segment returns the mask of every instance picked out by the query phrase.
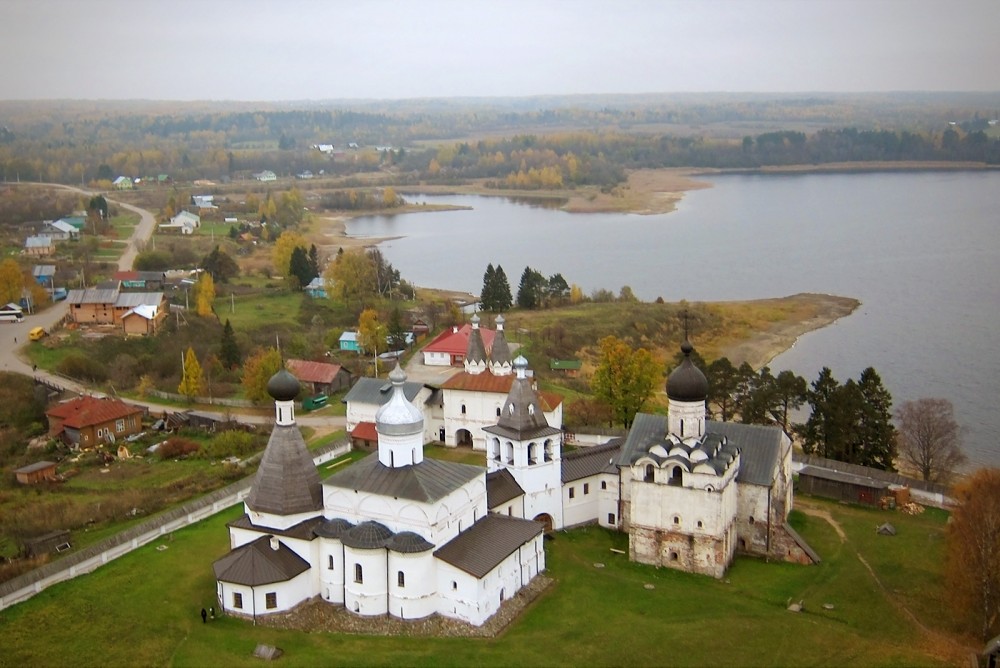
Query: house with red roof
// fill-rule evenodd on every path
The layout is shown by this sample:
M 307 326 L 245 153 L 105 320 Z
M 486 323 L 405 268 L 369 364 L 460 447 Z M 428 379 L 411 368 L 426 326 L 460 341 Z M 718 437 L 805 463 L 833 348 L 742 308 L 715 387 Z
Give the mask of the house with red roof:
M 49 437 L 59 438 L 72 447 L 92 448 L 101 443 L 113 443 L 141 431 L 142 427 L 141 421 L 146 409 L 128 404 L 116 399 L 84 396 L 60 403 L 46 411 L 49 424 Z
M 327 363 L 295 359 L 288 359 L 285 366 L 301 383 L 308 385 L 312 394 L 325 394 L 329 395 L 350 386 L 351 376 L 349 372 L 340 365 Z
M 463 366 L 473 329 L 472 325 L 466 324 L 461 327 L 456 326 L 446 330 L 440 334 L 424 347 L 422 351 L 425 365 L 434 366 Z M 486 353 L 490 352 L 496 334 L 495 330 L 480 328 L 479 330 Z

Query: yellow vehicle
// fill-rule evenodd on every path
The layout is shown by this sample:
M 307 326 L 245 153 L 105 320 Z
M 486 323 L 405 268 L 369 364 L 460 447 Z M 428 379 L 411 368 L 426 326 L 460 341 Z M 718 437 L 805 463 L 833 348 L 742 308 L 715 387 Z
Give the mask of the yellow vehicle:
M 29 335 L 29 339 L 32 341 L 38 341 L 45 337 L 47 333 L 44 328 L 40 327 L 35 327 L 30 330 Z

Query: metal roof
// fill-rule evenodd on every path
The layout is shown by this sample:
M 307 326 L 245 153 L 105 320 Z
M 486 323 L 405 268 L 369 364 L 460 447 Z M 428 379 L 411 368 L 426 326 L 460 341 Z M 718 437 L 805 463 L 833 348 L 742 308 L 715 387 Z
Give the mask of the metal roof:
M 488 508 L 494 508 L 513 499 L 524 495 L 524 491 L 508 469 L 501 469 L 488 474 L 486 478 L 487 494 L 487 504 Z
M 483 467 L 431 459 L 425 459 L 418 464 L 394 468 L 381 464 L 375 452 L 348 468 L 333 475 L 323 482 L 324 486 L 361 491 L 428 503 L 434 502 L 445 497 L 483 474 Z
M 563 454 L 561 460 L 561 481 L 565 483 L 603 473 L 617 474 L 616 462 L 624 442 L 623 438 L 615 438 L 604 444 L 582 448 Z
M 886 482 L 877 480 L 873 478 L 834 470 L 824 469 L 810 466 L 806 466 L 799 471 L 799 476 L 810 476 L 816 478 L 871 488 L 878 489 L 888 489 L 890 485 Z
M 381 523 L 369 520 L 358 524 L 344 532 L 340 537 L 343 544 L 349 547 L 361 549 L 373 549 L 385 547 L 394 534 L 390 529 Z
M 343 403 L 356 402 L 363 404 L 382 405 L 388 402 L 392 395 L 392 383 L 385 379 L 363 377 L 358 380 L 344 398 Z M 404 382 L 403 387 L 405 398 L 412 402 L 425 384 L 414 382 Z
M 245 514 L 226 525 L 232 527 L 250 530 L 262 533 L 304 540 L 313 540 L 318 533 L 317 528 L 324 524 L 325 520 L 320 516 L 310 518 L 285 529 L 254 524 L 249 515 Z
M 247 586 L 254 586 L 287 581 L 309 569 L 310 564 L 278 540 L 276 549 L 271 547 L 271 536 L 263 536 L 234 550 L 214 563 L 213 568 L 217 580 Z
M 14 474 L 24 474 L 31 473 L 55 467 L 58 465 L 54 462 L 46 461 L 41 461 L 24 466 L 14 470 Z
M 288 359 L 286 362 L 286 368 L 302 382 L 319 383 L 332 383 L 336 378 L 342 367 L 338 364 L 331 364 L 327 363 L 295 359 Z
M 477 578 L 483 578 L 520 547 L 543 532 L 543 525 L 533 521 L 491 513 L 476 522 L 470 528 L 433 553 L 435 557 Z

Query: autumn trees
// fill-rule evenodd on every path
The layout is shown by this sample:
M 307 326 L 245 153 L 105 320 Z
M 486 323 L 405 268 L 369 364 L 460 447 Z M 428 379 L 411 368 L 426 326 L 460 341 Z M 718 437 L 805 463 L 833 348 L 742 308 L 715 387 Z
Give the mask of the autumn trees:
M 980 470 L 956 487 L 954 494 L 957 502 L 948 527 L 946 573 L 949 596 L 958 619 L 970 625 L 984 641 L 1000 631 L 1000 469 L 990 468 Z
M 595 396 L 610 408 L 611 422 L 628 427 L 632 424 L 636 413 L 640 411 L 647 400 L 652 396 L 658 375 L 651 353 L 643 348 L 633 349 L 624 341 L 613 336 L 608 336 L 599 341 L 598 365 L 591 381 L 591 386 Z

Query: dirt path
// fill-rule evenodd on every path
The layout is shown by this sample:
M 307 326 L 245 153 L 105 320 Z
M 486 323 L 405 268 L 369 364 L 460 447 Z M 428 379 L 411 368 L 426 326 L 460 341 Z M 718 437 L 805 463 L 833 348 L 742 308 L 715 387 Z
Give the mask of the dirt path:
M 828 511 L 809 505 L 807 500 L 796 499 L 796 509 L 807 515 L 821 519 L 828 523 L 839 537 L 841 542 L 849 547 L 866 570 L 886 600 L 906 617 L 921 632 L 926 650 L 932 654 L 951 661 L 962 662 L 971 653 L 977 652 L 976 648 L 963 645 L 950 636 L 925 626 L 907 606 L 901 601 L 885 586 L 869 563 L 854 546 L 850 544 L 849 538 L 841 526 Z

